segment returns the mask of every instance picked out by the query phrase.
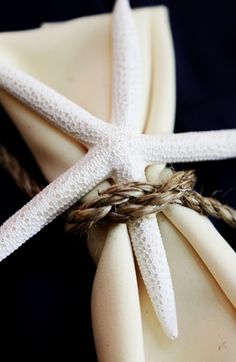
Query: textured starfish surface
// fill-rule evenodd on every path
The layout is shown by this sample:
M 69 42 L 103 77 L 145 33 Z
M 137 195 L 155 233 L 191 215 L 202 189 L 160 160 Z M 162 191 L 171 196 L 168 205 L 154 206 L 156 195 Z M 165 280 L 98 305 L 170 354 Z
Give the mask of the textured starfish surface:
M 87 154 L 71 168 L 50 184 L 27 204 L 4 223 L 0 229 L 0 260 L 4 259 L 22 244 L 102 181 L 111 176 L 116 182 L 139 181 L 146 181 L 145 168 L 152 163 L 180 162 L 223 159 L 236 156 L 236 130 L 228 130 L 152 136 L 138 133 L 135 122 L 139 111 L 141 79 L 141 72 L 139 48 L 131 11 L 127 0 L 117 0 L 113 11 L 113 86 L 112 119 L 111 124 L 97 118 L 42 83 L 20 71 L 4 65 L 0 65 L 0 87 L 27 105 L 53 124 L 77 139 L 89 148 Z M 167 335 L 171 338 L 175 338 L 178 334 L 175 301 L 170 272 L 157 221 L 155 216 L 148 216 L 128 224 L 129 231 L 135 255 L 144 281 L 155 311 Z

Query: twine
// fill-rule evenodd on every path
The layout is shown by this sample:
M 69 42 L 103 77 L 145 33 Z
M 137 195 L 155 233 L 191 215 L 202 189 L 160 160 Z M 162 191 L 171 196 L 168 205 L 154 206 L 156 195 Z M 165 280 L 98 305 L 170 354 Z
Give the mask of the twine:
M 209 197 L 205 197 L 193 190 L 196 182 L 196 177 L 194 171 L 184 171 L 174 172 L 168 180 L 158 185 L 149 183 L 135 182 L 131 182 L 124 184 L 116 184 L 102 192 L 91 201 L 79 205 L 78 203 L 69 210 L 67 221 L 66 230 L 73 232 L 87 232 L 90 227 L 96 223 L 126 223 L 131 222 L 138 218 L 152 214 L 156 214 L 162 211 L 171 204 L 176 204 L 188 207 L 203 215 L 212 216 L 219 219 L 222 219 L 231 226 L 236 227 L 236 211 L 230 207 L 222 204 L 216 199 Z
M 9 153 L 5 147 L 1 145 L 0 146 L 0 166 L 6 170 L 12 177 L 19 189 L 25 192 L 28 196 L 32 198 L 33 197 L 39 192 L 42 190 L 42 187 L 37 184 L 37 182 L 32 179 L 24 168 L 19 162 L 16 158 L 16 157 Z
M 176 204 L 188 207 L 203 215 L 211 216 L 223 220 L 232 227 L 236 227 L 236 210 L 227 205 L 223 204 L 214 198 L 210 197 L 205 197 L 193 190 L 196 183 L 196 178 L 194 170 L 186 171 L 173 172 L 169 179 L 159 184 L 155 184 L 144 182 L 130 182 L 122 184 L 116 184 L 101 192 L 93 200 L 83 203 L 77 202 L 67 213 L 67 218 L 66 231 L 77 233 L 87 233 L 90 228 L 95 224 L 100 223 L 126 223 L 131 222 L 138 218 L 158 213 L 162 211 L 171 204 Z M 42 188 L 29 175 L 16 158 L 7 151 L 4 147 L 0 145 L 0 165 L 10 173 L 18 187 L 25 192 L 31 197 L 35 196 Z

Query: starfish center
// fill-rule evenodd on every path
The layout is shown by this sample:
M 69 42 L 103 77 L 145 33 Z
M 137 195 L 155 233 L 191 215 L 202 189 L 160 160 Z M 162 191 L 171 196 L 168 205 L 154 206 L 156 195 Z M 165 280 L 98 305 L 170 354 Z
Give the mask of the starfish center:
M 116 127 L 114 127 L 114 129 L 110 134 L 108 138 L 108 149 L 110 149 L 113 156 L 114 155 L 115 156 L 119 154 L 119 155 L 123 154 L 127 156 L 128 150 L 130 147 L 130 141 L 132 137 L 132 136 L 119 129 Z

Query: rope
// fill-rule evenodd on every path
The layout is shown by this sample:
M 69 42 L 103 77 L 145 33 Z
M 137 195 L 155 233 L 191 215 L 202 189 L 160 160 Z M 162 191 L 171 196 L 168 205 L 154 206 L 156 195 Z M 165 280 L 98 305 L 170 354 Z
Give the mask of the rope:
M 41 187 L 32 179 L 24 168 L 14 156 L 10 154 L 4 146 L 0 145 L 0 166 L 6 170 L 12 177 L 19 189 L 25 192 L 28 196 L 32 197 L 42 190 L 42 187 Z
M 97 223 L 126 223 L 131 222 L 138 218 L 163 211 L 169 204 L 176 204 L 188 207 L 196 211 L 201 214 L 214 217 L 223 220 L 232 227 L 236 227 L 236 210 L 226 205 L 211 197 L 205 197 L 193 190 L 196 183 L 196 177 L 194 171 L 184 171 L 174 172 L 167 181 L 165 181 L 158 185 L 145 182 L 130 182 L 122 184 L 116 184 L 101 192 L 92 200 L 88 202 L 82 203 L 77 202 L 67 213 L 67 219 L 66 230 L 75 233 L 81 232 L 86 234 L 90 227 Z M 4 147 L 0 145 L 0 165 L 10 173 L 18 187 L 25 192 L 31 197 L 35 196 L 42 189 L 29 175 L 16 158 L 7 151 Z
M 134 182 L 123 184 L 117 184 L 102 192 L 95 198 L 91 201 L 80 205 L 77 203 L 74 207 L 69 210 L 67 221 L 66 230 L 73 232 L 87 232 L 90 227 L 96 223 L 126 223 L 131 222 L 138 218 L 162 211 L 171 204 L 177 204 L 188 207 L 203 215 L 212 216 L 216 218 L 222 219 L 231 226 L 236 227 L 236 211 L 230 207 L 222 204 L 217 200 L 213 198 L 203 196 L 193 190 L 196 182 L 194 171 L 184 171 L 176 172 L 164 183 L 157 185 L 148 183 Z

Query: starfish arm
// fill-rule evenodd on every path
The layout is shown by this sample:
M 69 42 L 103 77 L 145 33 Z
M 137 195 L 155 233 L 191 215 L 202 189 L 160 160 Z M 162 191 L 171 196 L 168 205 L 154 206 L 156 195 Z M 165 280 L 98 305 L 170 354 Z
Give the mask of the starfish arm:
M 140 51 L 133 17 L 128 0 L 117 0 L 115 6 L 113 14 L 113 84 L 112 107 L 112 122 L 116 124 L 125 127 L 133 128 L 137 127 L 137 118 L 139 110 L 140 97 L 141 71 Z
M 72 136 L 78 138 L 83 142 L 89 145 L 95 144 L 107 131 L 108 125 L 68 99 L 48 86 L 21 71 L 5 65 L 0 65 L 0 87 L 41 115 L 53 124 Z
M 171 277 L 165 252 L 156 218 L 153 214 L 147 217 L 142 217 L 132 222 L 128 223 L 128 228 L 133 248 L 140 270 L 143 279 L 155 311 L 167 335 L 171 338 L 177 337 L 178 332 L 175 301 Z M 113 175 L 116 182 L 142 181 L 146 181 L 145 173 L 145 169 L 142 158 L 138 157 L 137 153 L 130 152 L 129 156 L 124 157 L 119 157 L 123 162 L 114 167 L 115 171 Z
M 236 157 L 236 129 L 230 130 L 209 131 L 201 132 L 192 132 L 175 134 L 160 136 L 145 135 L 143 134 L 138 136 L 136 145 L 137 149 L 141 151 L 147 163 L 158 162 L 162 163 L 189 162 L 224 159 Z
M 41 230 L 45 226 L 93 188 L 97 184 L 108 176 L 109 172 L 109 168 L 106 154 L 101 152 L 95 148 L 90 150 L 81 160 L 50 184 L 5 222 L 0 228 L 0 261 L 9 255 L 31 237 Z
M 175 301 L 171 277 L 168 264 L 157 221 L 155 216 L 143 217 L 129 224 L 129 231 L 134 251 L 142 276 L 155 311 L 166 334 L 172 339 L 177 337 L 178 332 Z

